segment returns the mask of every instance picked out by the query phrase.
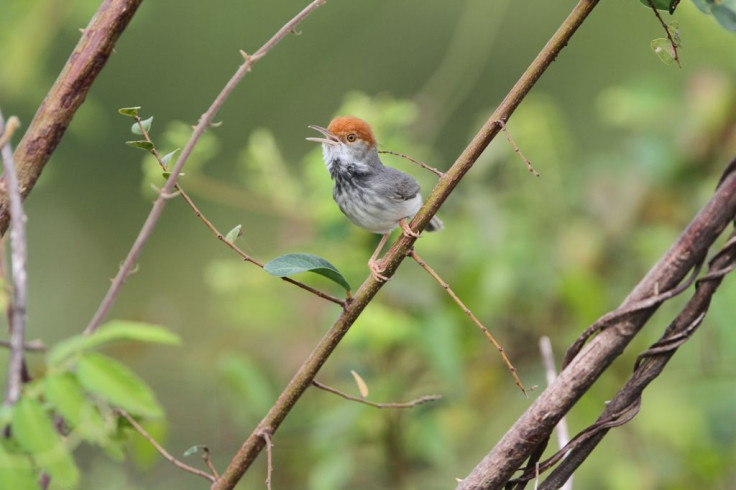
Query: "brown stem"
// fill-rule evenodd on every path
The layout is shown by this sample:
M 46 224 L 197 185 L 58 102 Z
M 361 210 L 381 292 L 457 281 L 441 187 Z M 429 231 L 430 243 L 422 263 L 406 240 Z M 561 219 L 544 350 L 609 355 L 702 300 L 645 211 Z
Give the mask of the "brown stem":
M 418 265 L 424 269 L 448 294 L 460 308 L 481 331 L 491 343 L 498 351 L 503 361 L 509 370 L 516 384 L 525 396 L 528 396 L 528 389 L 524 387 L 519 377 L 516 369 L 511 362 L 504 349 L 496 340 L 487 328 L 478 319 L 472 312 L 460 299 L 443 279 L 412 249 L 408 255 L 416 261 Z
M 381 409 L 388 408 L 397 409 L 412 408 L 418 405 L 438 400 L 442 398 L 442 395 L 427 395 L 408 402 L 392 403 L 381 403 L 369 401 L 359 397 L 352 396 L 337 389 L 321 383 L 316 380 L 312 380 L 312 385 L 318 388 L 336 395 L 348 400 L 353 401 Z
M 599 0 L 581 0 L 531 64 L 452 166 L 438 182 L 422 208 L 412 221 L 412 229 L 421 231 L 499 131 L 498 119 L 508 120 L 512 114 L 537 81 L 568 43 L 577 29 L 597 4 Z M 315 377 L 319 370 L 358 317 L 384 284 L 369 276 L 346 307 L 287 385 L 268 413 L 248 437 L 231 461 L 219 480 L 212 486 L 213 490 L 232 489 L 265 446 L 259 434 L 265 427 L 275 432 Z M 401 235 L 383 259 L 386 269 L 385 274 L 390 277 L 404 259 L 417 239 Z
M 95 331 L 100 325 L 111 308 L 125 281 L 133 269 L 144 246 L 158 221 L 169 198 L 174 190 L 178 177 L 199 139 L 212 122 L 217 112 L 242 79 L 252 68 L 253 64 L 264 56 L 280 41 L 285 37 L 310 13 L 327 0 L 315 0 L 287 23 L 252 56 L 246 55 L 244 63 L 240 66 L 206 111 L 201 117 L 172 170 L 170 175 L 161 191 L 129 252 L 100 305 L 84 331 L 88 335 Z
M 16 164 L 21 195 L 24 198 L 30 193 L 54 150 L 62 138 L 76 111 L 85 99 L 91 86 L 104 66 L 118 39 L 127 26 L 142 0 L 104 0 L 87 26 L 83 31 L 80 39 L 61 72 L 36 113 L 14 154 Z M 4 234 L 8 228 L 9 213 L 7 189 L 0 186 L 0 233 Z
M 648 4 L 652 9 L 656 17 L 662 26 L 670 43 L 672 50 L 674 59 L 677 63 L 679 68 L 682 68 L 678 53 L 677 46 L 676 42 L 673 39 L 668 26 L 664 21 L 659 13 L 652 0 L 647 0 Z
M 402 153 L 386 150 L 379 150 L 378 153 L 383 154 L 388 154 L 401 157 L 435 174 L 440 178 L 444 176 L 444 173 L 435 168 L 430 166 L 423 162 L 417 160 Z
M 232 250 L 240 256 L 244 261 L 249 262 L 263 269 L 265 265 L 251 257 L 238 247 L 232 242 L 225 239 L 225 237 L 204 215 L 188 194 L 184 190 L 178 182 L 174 187 L 177 195 L 183 199 L 194 213 L 197 218 L 214 234 L 217 239 L 224 243 Z M 345 301 L 311 287 L 293 279 L 286 277 L 281 277 L 282 280 L 297 286 L 319 297 L 337 304 L 344 308 Z M 145 140 L 153 145 L 154 144 L 149 133 L 143 125 L 140 117 L 136 116 L 135 120 Z M 154 146 L 151 153 L 164 171 L 168 171 L 167 165 L 163 160 L 158 151 Z
M 177 467 L 183 470 L 206 479 L 212 482 L 215 481 L 216 477 L 203 471 L 188 465 L 180 461 L 174 457 L 153 438 L 137 421 L 124 410 L 118 409 L 117 412 L 128 421 L 139 434 L 143 437 L 167 460 Z

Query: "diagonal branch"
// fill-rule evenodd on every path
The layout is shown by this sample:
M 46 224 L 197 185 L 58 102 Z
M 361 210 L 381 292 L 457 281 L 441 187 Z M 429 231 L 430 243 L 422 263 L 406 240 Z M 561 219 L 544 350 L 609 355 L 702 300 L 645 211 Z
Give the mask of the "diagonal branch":
M 337 389 L 314 380 L 313 379 L 312 385 L 320 389 L 334 394 L 348 400 L 353 401 L 377 408 L 381 409 L 386 408 L 399 409 L 408 408 L 412 408 L 418 405 L 439 400 L 443 397 L 437 394 L 431 395 L 426 395 L 408 402 L 393 402 L 385 403 L 373 402 L 360 397 L 356 397 L 343 392 Z
M 24 199 L 31 191 L 56 147 L 62 138 L 76 111 L 85 99 L 91 86 L 104 66 L 118 39 L 127 26 L 142 0 L 104 0 L 87 26 L 83 31 L 82 36 L 54 84 L 49 91 L 39 108 L 15 151 L 14 157 L 16 164 L 21 195 Z M 7 229 L 9 220 L 9 202 L 6 186 L 0 186 L 0 234 L 4 234 Z
M 412 221 L 411 229 L 421 231 L 500 130 L 498 119 L 507 121 L 538 80 L 568 43 L 578 28 L 597 4 L 599 0 L 581 0 L 531 64 L 452 166 L 438 182 L 422 208 Z M 293 377 L 267 414 L 248 437 L 212 489 L 221 490 L 233 488 L 264 447 L 265 443 L 260 435 L 262 430 L 267 429 L 274 433 L 311 383 L 319 370 L 358 317 L 384 284 L 369 276 L 358 290 L 353 299 L 346 307 Z M 415 239 L 402 235 L 383 258 L 386 268 L 385 274 L 391 277 L 414 244 Z
M 217 96 L 206 112 L 202 115 L 191 136 L 184 147 L 166 182 L 154 204 L 136 239 L 100 305 L 84 331 L 85 334 L 90 334 L 98 328 L 111 308 L 125 281 L 133 269 L 144 246 L 158 221 L 169 198 L 174 190 L 178 178 L 192 151 L 202 135 L 212 122 L 217 112 L 242 79 L 252 68 L 255 63 L 264 56 L 280 41 L 295 29 L 297 25 L 315 9 L 327 0 L 313 0 L 309 5 L 287 23 L 253 55 L 244 55 L 245 61 L 237 70 Z
M 616 318 L 609 323 L 574 356 L 552 384 L 540 394 L 535 401 L 507 432 L 491 451 L 459 485 L 460 489 L 501 489 L 524 461 L 534 453 L 539 445 L 544 443 L 557 423 L 592 385 L 599 376 L 621 352 L 657 309 L 661 302 L 651 302 L 649 307 L 630 311 L 625 315 L 612 315 Z M 659 290 L 674 291 L 691 269 L 698 267 L 709 248 L 736 215 L 736 166 L 733 161 L 727 168 L 724 176 L 714 194 L 672 246 L 624 300 L 619 309 L 625 311 L 631 307 L 661 296 Z

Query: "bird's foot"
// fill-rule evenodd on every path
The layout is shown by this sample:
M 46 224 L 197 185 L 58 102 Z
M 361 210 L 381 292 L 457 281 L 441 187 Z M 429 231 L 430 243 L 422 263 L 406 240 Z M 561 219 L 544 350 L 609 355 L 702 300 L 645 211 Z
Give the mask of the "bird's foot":
M 385 266 L 382 260 L 371 259 L 368 263 L 368 266 L 374 279 L 378 282 L 384 282 L 388 281 L 388 277 L 382 274 L 385 270 Z
M 411 229 L 406 221 L 406 219 L 402 219 L 399 221 L 399 225 L 401 228 L 404 236 L 408 238 L 417 238 L 421 235 L 420 234 L 415 232 Z

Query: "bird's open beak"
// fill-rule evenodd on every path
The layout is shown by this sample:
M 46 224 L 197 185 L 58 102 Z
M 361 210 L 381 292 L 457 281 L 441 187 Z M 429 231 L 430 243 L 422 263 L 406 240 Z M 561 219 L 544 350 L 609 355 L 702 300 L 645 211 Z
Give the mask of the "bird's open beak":
M 317 131 L 323 134 L 326 138 L 312 137 L 307 137 L 306 140 L 319 143 L 330 145 L 336 145 L 340 143 L 340 139 L 325 128 L 318 126 L 314 125 L 310 125 L 309 128 Z

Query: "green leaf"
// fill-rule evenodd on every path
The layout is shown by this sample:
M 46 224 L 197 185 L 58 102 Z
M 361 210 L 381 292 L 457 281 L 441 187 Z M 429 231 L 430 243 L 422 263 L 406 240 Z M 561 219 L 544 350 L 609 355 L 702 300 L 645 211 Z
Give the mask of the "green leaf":
M 264 270 L 270 274 L 279 277 L 286 277 L 298 273 L 307 271 L 322 275 L 342 286 L 347 292 L 351 289 L 349 284 L 336 267 L 323 258 L 314 255 L 301 253 L 294 253 L 281 256 L 274 259 L 264 265 Z
M 152 125 L 153 115 L 147 119 L 140 121 L 140 126 L 137 121 L 132 125 L 131 130 L 132 134 L 143 135 L 143 130 L 142 132 L 141 125 L 146 132 L 150 131 L 151 123 Z
M 11 452 L 7 449 L 3 443 L 0 443 L 0 488 L 6 489 L 23 490 L 38 490 L 38 477 L 37 473 L 33 468 L 30 459 L 26 456 Z
M 672 64 L 675 60 L 673 51 L 672 46 L 668 39 L 664 38 L 658 38 L 651 41 L 650 46 L 653 51 L 660 59 L 664 63 L 668 65 Z
M 171 345 L 181 345 L 180 337 L 161 326 L 140 322 L 121 320 L 113 320 L 101 326 L 92 335 L 77 335 L 64 340 L 53 347 L 47 354 L 47 363 L 51 366 L 57 366 L 69 357 L 108 342 L 117 341 L 137 341 Z
M 145 140 L 138 140 L 134 141 L 126 141 L 126 144 L 130 146 L 135 148 L 139 148 L 148 151 L 150 151 L 154 149 L 154 145 L 152 143 Z
M 167 171 L 164 171 L 162 174 L 163 178 L 167 179 L 171 176 L 171 172 Z M 186 175 L 185 173 L 181 172 L 178 175 L 178 177 L 181 177 Z
M 167 168 L 172 158 L 179 150 L 178 148 L 168 153 L 161 158 L 161 161 Z
M 652 3 L 657 10 L 664 10 L 669 12 L 670 14 L 674 13 L 677 6 L 680 2 L 680 0 L 652 0 Z M 648 0 L 639 0 L 642 4 L 650 8 L 651 8 L 650 4 L 649 4 Z
M 138 116 L 138 113 L 141 108 L 141 106 L 136 106 L 132 107 L 127 107 L 118 109 L 119 114 L 130 117 L 134 117 Z
M 722 3 L 711 6 L 711 12 L 721 26 L 730 31 L 736 31 L 736 1 L 724 0 Z
M 239 224 L 232 229 L 226 234 L 225 239 L 227 241 L 231 243 L 232 243 L 238 238 L 243 235 L 242 234 L 242 224 Z
M 61 486 L 68 487 L 76 486 L 79 480 L 79 472 L 69 451 L 56 430 L 52 421 L 38 401 L 28 398 L 23 398 L 14 406 L 12 428 L 13 437 L 17 440 L 21 447 L 30 453 L 39 466 L 49 473 L 50 477 Z
M 109 357 L 96 353 L 91 352 L 84 355 L 77 364 L 77 377 L 82 386 L 88 391 L 104 399 L 113 405 L 120 407 L 133 414 L 151 417 L 159 417 L 163 415 L 163 411 L 151 389 L 135 374 L 123 364 Z
M 64 418 L 69 426 L 86 440 L 95 443 L 102 445 L 106 443 L 108 438 L 108 432 L 105 421 L 95 405 L 86 397 L 82 388 L 74 376 L 68 373 L 46 375 L 44 382 L 44 393 L 47 399 Z

